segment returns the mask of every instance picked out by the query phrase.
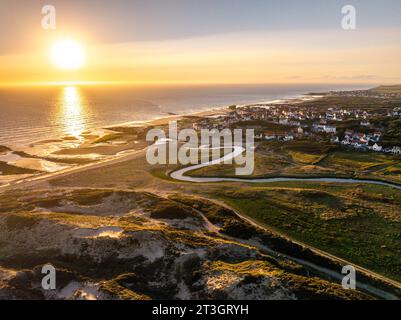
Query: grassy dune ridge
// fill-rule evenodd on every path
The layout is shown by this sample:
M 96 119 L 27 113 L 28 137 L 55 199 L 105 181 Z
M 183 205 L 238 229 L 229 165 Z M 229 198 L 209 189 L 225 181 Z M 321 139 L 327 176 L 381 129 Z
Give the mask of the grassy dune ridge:
M 341 286 L 283 258 L 274 258 L 261 252 L 256 248 L 233 239 L 229 240 L 211 232 L 204 224 L 198 213 L 186 205 L 146 192 L 99 189 L 59 190 L 23 191 L 0 195 L 1 212 L 0 225 L 3 231 L 0 235 L 0 275 L 8 275 L 0 281 L 0 297 L 12 297 L 16 299 L 83 298 L 90 294 L 99 299 L 257 299 L 279 298 L 284 299 L 373 299 L 369 295 L 356 291 L 344 290 Z M 50 263 L 57 268 L 57 289 L 52 297 L 38 285 L 42 276 L 40 270 L 44 263 Z M 214 224 L 227 218 L 228 211 L 216 206 Z

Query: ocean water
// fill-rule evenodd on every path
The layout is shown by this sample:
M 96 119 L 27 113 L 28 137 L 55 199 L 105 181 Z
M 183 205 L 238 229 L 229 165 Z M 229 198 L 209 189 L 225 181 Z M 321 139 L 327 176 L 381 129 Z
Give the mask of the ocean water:
M 331 90 L 358 89 L 366 88 L 366 86 L 332 85 L 321 85 L 266 85 L 172 86 L 110 86 L 106 87 L 76 86 L 61 86 L 26 88 L 0 89 L 0 145 L 5 145 L 13 148 L 18 147 L 23 147 L 30 143 L 39 141 L 59 138 L 68 135 L 78 135 L 90 129 L 122 123 L 149 120 L 173 114 L 183 114 L 236 104 L 252 103 L 299 96 L 309 92 L 319 92 Z

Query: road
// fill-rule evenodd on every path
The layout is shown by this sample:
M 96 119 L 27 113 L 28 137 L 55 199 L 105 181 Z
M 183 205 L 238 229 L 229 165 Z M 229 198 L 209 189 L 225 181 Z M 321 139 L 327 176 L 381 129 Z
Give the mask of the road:
M 304 179 L 300 178 L 296 179 L 290 178 L 247 179 L 223 178 L 216 177 L 212 178 L 200 177 L 192 177 L 184 175 L 191 171 L 213 165 L 218 164 L 235 157 L 245 150 L 240 147 L 236 147 L 232 152 L 219 159 L 188 167 L 177 170 L 171 173 L 170 177 L 176 180 L 187 182 L 200 183 L 233 182 L 241 182 L 264 183 L 282 181 L 292 181 L 296 180 L 315 181 L 329 182 L 352 183 L 363 183 L 384 185 L 398 189 L 401 189 L 401 186 L 396 185 L 389 183 L 367 180 L 326 178 Z M 401 283 L 360 266 L 354 264 L 346 260 L 319 249 L 271 229 L 257 221 L 249 217 L 242 214 L 230 207 L 224 202 L 213 199 L 205 199 L 227 208 L 233 211 L 242 219 L 254 226 L 274 233 L 294 243 L 304 247 L 319 255 L 335 261 L 344 266 L 349 265 L 354 266 L 357 271 L 391 285 L 401 290 Z M 307 261 L 287 256 L 291 259 L 297 262 L 319 270 L 337 279 L 342 279 L 343 276 L 339 273 L 329 269 L 320 267 Z M 386 299 L 399 299 L 399 297 L 367 284 L 359 283 L 359 287 Z
M 147 152 L 145 147 L 144 149 L 131 151 L 112 158 L 110 158 L 93 163 L 65 169 L 57 172 L 45 174 L 25 179 L 0 187 L 0 193 L 11 189 L 20 188 L 28 188 L 40 183 L 46 182 L 56 178 L 59 178 L 85 171 L 91 169 L 99 168 L 127 161 L 143 155 Z M 351 265 L 355 266 L 356 270 L 377 279 L 389 284 L 401 290 L 401 283 L 383 276 L 365 268 L 354 264 L 350 262 L 326 252 L 272 230 L 251 218 L 240 213 L 221 201 L 215 200 L 207 199 L 232 210 L 242 219 L 255 226 L 275 233 L 282 237 L 311 250 L 317 254 L 335 261 L 343 265 Z M 329 269 L 320 267 L 310 262 L 288 256 L 286 257 L 301 264 L 310 267 L 327 274 L 335 278 L 340 279 L 341 275 Z M 360 287 L 364 286 L 365 290 L 385 299 L 400 299 L 394 295 L 366 284 L 359 284 Z M 173 177 L 177 179 L 185 173 L 196 169 L 193 167 L 188 167 L 175 172 L 177 173 Z M 284 255 L 280 253 L 264 247 L 263 250 L 270 250 L 270 253 Z M 234 150 L 234 152 L 228 156 L 238 154 L 239 150 Z M 218 162 L 210 162 L 205 165 L 212 165 Z M 184 179 L 188 182 L 196 182 L 192 180 Z M 247 180 L 237 179 L 243 183 Z
M 99 168 L 131 160 L 146 153 L 147 148 L 142 149 L 129 151 L 123 154 L 88 164 L 76 166 L 51 173 L 46 173 L 31 177 L 15 181 L 5 185 L 0 186 L 0 192 L 11 190 L 17 188 L 28 188 L 40 183 L 46 182 L 54 179 L 63 177 L 85 171 L 91 169 Z
M 346 260 L 326 252 L 307 244 L 290 237 L 282 233 L 280 233 L 253 219 L 239 212 L 224 202 L 214 199 L 207 199 L 203 198 L 204 200 L 209 201 L 233 211 L 237 216 L 255 227 L 262 229 L 275 234 L 285 239 L 310 250 L 318 255 L 325 257 L 334 261 L 343 266 L 348 265 L 354 266 L 357 271 L 391 285 L 401 290 L 401 283 L 386 277 Z M 338 272 L 325 268 L 319 266 L 313 263 L 308 262 L 308 261 L 293 257 L 268 249 L 272 254 L 284 256 L 305 266 L 311 267 L 336 279 L 340 280 L 344 277 Z M 365 290 L 385 299 L 394 300 L 398 300 L 401 298 L 365 283 L 358 282 L 356 285 Z M 266 250 L 266 247 L 262 248 Z

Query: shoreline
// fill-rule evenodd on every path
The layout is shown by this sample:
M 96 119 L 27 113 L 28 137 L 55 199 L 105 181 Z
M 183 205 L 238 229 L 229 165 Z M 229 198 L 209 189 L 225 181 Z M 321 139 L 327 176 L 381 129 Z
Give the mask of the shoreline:
M 77 136 L 49 137 L 45 140 L 33 141 L 22 147 L 7 145 L 0 146 L 5 149 L 0 155 L 0 162 L 6 166 L 11 166 L 13 170 L 21 169 L 21 171 L 25 169 L 38 171 L 30 176 L 39 176 L 65 170 L 71 167 L 76 167 L 80 165 L 79 163 L 69 164 L 66 159 L 76 160 L 76 162 L 87 160 L 95 163 L 108 158 L 112 159 L 120 155 L 136 149 L 134 145 L 128 146 L 128 141 L 122 141 L 121 145 L 123 150 L 113 153 L 96 153 L 93 143 L 104 138 L 108 135 L 113 134 L 115 128 L 145 128 L 149 126 L 159 126 L 168 124 L 171 121 L 178 121 L 188 117 L 208 117 L 223 114 L 229 112 L 228 105 L 224 105 L 203 110 L 165 116 L 157 117 L 153 119 L 141 121 L 132 121 L 92 128 L 81 133 Z M 315 95 L 311 96 L 305 93 L 300 95 L 284 98 L 266 101 L 258 101 L 235 105 L 238 107 L 242 107 L 250 105 L 283 104 L 294 104 L 318 99 L 322 96 Z M 3 174 L 0 170 L 0 184 L 12 181 L 18 181 L 23 175 L 18 172 L 14 178 L 10 173 Z M 93 149 L 93 153 L 84 152 L 85 146 Z M 97 135 L 95 141 L 91 141 L 87 137 Z M 99 149 L 102 143 L 98 143 Z
M 132 121 L 111 125 L 103 126 L 104 129 L 115 127 L 138 125 L 139 126 L 148 124 L 151 125 L 159 125 L 166 124 L 167 121 L 179 120 L 185 117 L 204 117 L 211 116 L 216 114 L 225 113 L 228 109 L 229 105 L 225 105 L 223 106 L 219 106 L 199 111 L 191 111 L 187 113 L 177 114 L 165 116 L 161 116 L 150 120 L 136 121 Z M 305 93 L 300 95 L 295 96 L 286 98 L 282 98 L 273 100 L 261 101 L 260 100 L 243 104 L 236 104 L 237 107 L 254 106 L 270 104 L 272 105 L 279 104 L 294 104 L 301 103 L 307 101 L 312 101 L 323 97 L 323 94 L 309 94 Z

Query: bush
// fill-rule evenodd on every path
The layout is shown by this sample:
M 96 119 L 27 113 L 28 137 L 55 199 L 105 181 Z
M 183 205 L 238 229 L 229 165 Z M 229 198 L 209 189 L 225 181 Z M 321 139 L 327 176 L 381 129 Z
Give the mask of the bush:
M 235 220 L 227 220 L 224 225 L 222 229 L 220 230 L 221 232 L 230 236 L 238 238 L 247 240 L 257 235 L 258 231 L 252 226 L 248 224 L 241 221 Z
M 158 203 L 154 209 L 152 209 L 151 214 L 150 213 L 151 218 L 160 219 L 184 219 L 189 217 L 193 217 L 193 215 L 191 211 L 180 205 L 173 202 L 169 202 L 166 201 Z
M 15 230 L 27 228 L 31 228 L 37 224 L 40 220 L 40 218 L 34 216 L 24 215 L 10 215 L 6 217 L 6 225 L 8 230 Z

